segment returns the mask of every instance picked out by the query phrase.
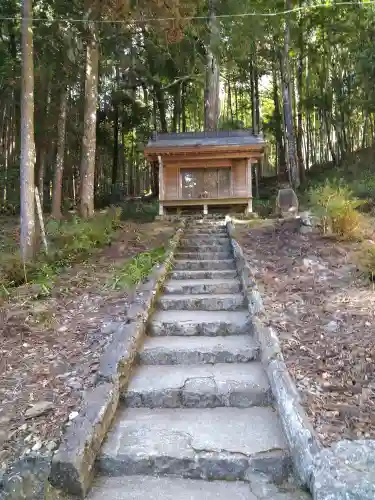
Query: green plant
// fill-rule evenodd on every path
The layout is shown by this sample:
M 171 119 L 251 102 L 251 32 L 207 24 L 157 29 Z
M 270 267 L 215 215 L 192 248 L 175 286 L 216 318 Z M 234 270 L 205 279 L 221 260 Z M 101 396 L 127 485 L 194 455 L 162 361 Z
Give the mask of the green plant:
M 359 271 L 365 275 L 373 282 L 375 281 L 375 244 L 371 242 L 363 242 L 360 249 L 356 256 L 356 260 Z
M 258 213 L 260 217 L 266 217 L 272 214 L 273 210 L 273 204 L 271 200 L 269 199 L 263 199 L 257 198 L 253 200 L 253 208 L 254 212 Z
M 155 265 L 163 260 L 165 252 L 164 248 L 157 248 L 147 252 L 141 252 L 127 262 L 121 267 L 115 270 L 114 274 L 107 286 L 108 287 L 115 290 L 126 288 L 133 286 L 146 279 L 152 269 Z
M 24 265 L 18 252 L 3 251 L 0 266 L 0 286 L 3 291 L 22 285 L 26 282 L 39 285 L 44 295 L 48 295 L 56 276 L 64 269 L 80 261 L 92 253 L 93 249 L 111 244 L 114 233 L 121 225 L 121 208 L 112 208 L 108 211 L 98 214 L 87 221 L 73 215 L 69 220 L 57 221 L 52 219 L 47 222 L 46 227 L 47 239 L 49 243 L 49 251 L 47 256 L 43 251 L 37 255 L 35 262 Z
M 122 205 L 122 211 L 121 220 L 133 220 L 141 222 L 149 222 L 153 221 L 158 213 L 158 202 L 144 202 L 140 200 L 136 201 L 132 201 L 126 202 Z
M 326 180 L 325 184 L 312 187 L 309 191 L 309 202 L 316 215 L 320 217 L 321 221 L 321 226 L 324 234 L 330 231 L 340 237 L 347 239 L 357 239 L 361 237 L 363 220 L 362 216 L 357 209 L 365 202 L 354 197 L 351 189 L 341 181 L 332 181 Z

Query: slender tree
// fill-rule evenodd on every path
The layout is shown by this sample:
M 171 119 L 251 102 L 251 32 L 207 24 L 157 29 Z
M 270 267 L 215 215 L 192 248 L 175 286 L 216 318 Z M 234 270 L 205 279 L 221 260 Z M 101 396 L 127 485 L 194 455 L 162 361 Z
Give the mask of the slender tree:
M 206 51 L 206 81 L 204 105 L 204 109 L 205 113 L 204 118 L 204 122 L 205 130 L 216 130 L 218 126 L 218 122 L 220 113 L 220 69 L 219 65 L 218 54 L 220 43 L 220 34 L 218 22 L 216 15 L 216 0 L 208 0 L 209 4 L 208 24 L 209 28 L 209 42 Z
M 33 19 L 32 0 L 22 0 L 22 67 L 21 90 L 21 148 L 20 171 L 21 209 L 21 227 L 20 244 L 21 254 L 24 262 L 31 259 L 33 257 L 35 245 L 35 200 L 34 195 L 35 185 L 34 173 L 35 155 L 34 128 L 34 76 L 33 53 Z
M 97 109 L 98 89 L 99 53 L 99 47 L 97 29 L 95 23 L 92 23 L 89 29 L 88 38 L 86 48 L 85 97 L 83 124 L 84 125 L 82 145 L 81 170 L 80 199 L 80 213 L 83 218 L 91 217 L 94 213 L 94 190 L 95 168 L 96 140 Z
M 60 93 L 59 114 L 57 136 L 57 154 L 55 167 L 53 188 L 52 207 L 52 216 L 57 219 L 61 217 L 62 187 L 65 153 L 66 125 L 67 112 L 68 90 L 67 86 L 64 84 L 61 89 Z
M 293 110 L 292 101 L 291 82 L 289 56 L 290 44 L 290 15 L 287 15 L 285 20 L 284 33 L 284 48 L 282 58 L 283 97 L 284 111 L 285 132 L 287 144 L 287 158 L 288 164 L 289 180 L 293 187 L 298 187 L 300 183 L 298 165 L 296 151 L 296 146 L 295 133 L 293 123 Z M 286 0 L 285 5 L 286 10 L 292 10 L 292 4 L 291 0 Z

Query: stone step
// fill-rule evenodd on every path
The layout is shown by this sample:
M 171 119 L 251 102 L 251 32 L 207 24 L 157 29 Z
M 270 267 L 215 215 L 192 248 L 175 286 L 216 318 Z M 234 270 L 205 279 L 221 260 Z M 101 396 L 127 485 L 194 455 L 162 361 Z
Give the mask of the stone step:
M 261 362 L 251 363 L 226 363 L 211 365 L 206 364 L 196 365 L 176 365 L 172 366 L 144 365 L 139 366 L 133 374 L 127 389 L 123 392 L 121 396 L 127 407 L 168 408 L 203 408 L 226 407 L 247 408 L 253 406 L 268 406 L 272 401 L 269 383 Z
M 194 478 L 240 480 L 253 470 L 267 474 L 273 474 L 275 470 L 289 474 L 290 461 L 276 412 L 268 407 L 236 408 L 163 409 L 131 408 L 122 407 L 118 410 L 116 420 L 97 459 L 98 470 L 103 474 L 112 476 L 129 475 L 170 475 Z
M 210 337 L 234 335 L 252 335 L 253 329 L 251 319 L 247 311 L 213 311 L 188 311 L 180 310 L 174 311 L 171 310 L 167 311 L 156 311 L 153 315 L 148 325 L 148 333 L 152 336 L 180 336 L 184 337 L 195 336 L 205 336 Z
M 193 228 L 189 227 L 184 231 L 184 235 L 211 235 L 222 234 L 226 235 L 228 234 L 226 228 L 223 226 L 215 227 L 209 228 L 211 227 Z
M 196 260 L 175 260 L 173 267 L 176 270 L 226 270 L 235 269 L 235 264 L 233 259 L 228 259 L 226 260 L 206 260 L 202 261 Z
M 193 240 L 194 241 L 198 239 L 202 239 L 202 238 L 214 240 L 217 239 L 225 240 L 229 241 L 229 235 L 225 232 L 213 232 L 209 233 L 205 232 L 185 232 L 183 235 L 183 239 Z
M 162 337 L 147 337 L 143 350 L 138 355 L 138 359 L 141 364 L 150 365 L 175 365 L 177 364 L 188 365 L 192 364 L 196 365 L 210 363 L 208 364 L 221 363 L 246 363 L 258 358 L 259 354 L 259 346 L 255 340 L 250 335 L 233 335 L 220 338 L 212 337 L 160 336 Z
M 175 271 L 170 274 L 170 278 L 174 280 L 183 280 L 187 279 L 191 280 L 191 279 L 195 280 L 206 279 L 231 279 L 238 278 L 237 270 L 185 270 L 183 271 Z
M 230 251 L 208 252 L 183 252 L 180 250 L 175 253 L 175 259 L 178 260 L 227 260 L 233 258 L 233 257 Z
M 198 310 L 215 311 L 236 311 L 245 307 L 245 297 L 239 293 L 237 294 L 199 294 L 201 295 L 168 294 L 161 296 L 157 302 L 161 310 L 185 310 L 194 311 Z
M 187 237 L 185 234 L 180 241 L 180 246 L 188 246 L 191 244 L 197 244 L 202 243 L 203 245 L 222 244 L 230 244 L 229 236 L 223 234 L 223 235 L 200 236 L 198 235 L 191 237 Z
M 180 293 L 185 294 L 198 294 L 211 293 L 215 294 L 228 293 L 239 293 L 241 289 L 241 285 L 239 279 L 217 279 L 189 280 L 171 280 L 166 283 L 164 287 L 165 293 L 169 293 L 176 294 Z
M 294 481 L 290 478 L 277 485 L 272 482 L 264 474 L 251 473 L 250 478 L 245 481 L 206 481 L 198 479 L 187 479 L 175 477 L 156 477 L 139 475 L 135 476 L 101 477 L 96 480 L 87 500 L 102 500 L 106 498 L 110 500 L 226 500 L 230 499 L 237 500 L 312 500 L 311 495 L 296 485 Z
M 229 242 L 216 243 L 209 245 L 191 242 L 188 245 L 184 244 L 179 247 L 179 251 L 183 252 L 187 252 L 191 253 L 196 252 L 208 253 L 213 252 L 231 252 L 231 246 Z
M 98 479 L 88 497 L 88 500 L 101 500 L 105 499 L 112 500 L 226 500 L 230 499 L 237 500 L 258 500 L 258 498 L 251 493 L 249 484 L 242 482 L 212 481 L 205 481 L 193 479 L 186 479 L 175 477 L 157 477 L 137 475 L 138 476 L 118 477 L 105 477 Z

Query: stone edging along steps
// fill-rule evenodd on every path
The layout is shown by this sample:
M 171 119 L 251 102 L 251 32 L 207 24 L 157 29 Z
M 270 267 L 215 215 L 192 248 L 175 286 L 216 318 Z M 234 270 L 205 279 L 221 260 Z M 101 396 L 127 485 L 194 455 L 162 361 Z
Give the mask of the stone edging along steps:
M 70 494 L 84 497 L 90 488 L 95 469 L 101 476 L 89 496 L 90 500 L 152 499 L 177 500 L 235 499 L 242 500 L 301 500 L 307 498 L 301 490 L 282 494 L 274 484 L 288 478 L 290 459 L 300 484 L 313 491 L 314 500 L 373 499 L 375 494 L 361 497 L 332 495 L 335 471 L 326 472 L 332 462 L 328 450 L 323 450 L 303 409 L 299 395 L 286 367 L 276 333 L 262 323 L 264 312 L 261 298 L 240 246 L 234 239 L 232 222 L 227 220 L 226 227 L 211 224 L 190 226 L 184 231 L 183 224 L 172 240 L 165 264 L 154 270 L 147 282 L 139 286 L 137 298 L 129 308 L 127 324 L 118 325 L 111 342 L 101 360 L 98 385 L 86 395 L 79 417 L 74 420 L 52 462 L 50 483 Z
M 286 441 L 291 454 L 295 473 L 300 483 L 311 491 L 314 500 L 375 500 L 375 440 L 366 439 L 350 441 L 344 440 L 336 442 L 327 449 L 322 446 L 301 404 L 301 398 L 286 366 L 276 332 L 271 328 L 264 325 L 262 320 L 265 314 L 263 303 L 252 272 L 244 257 L 242 249 L 234 237 L 234 228 L 231 220 L 227 220 L 226 224 L 243 289 L 247 296 L 249 310 L 253 316 L 254 335 L 260 346 L 262 363 L 268 376 Z M 300 221 L 302 226 L 307 225 L 301 214 Z
M 97 386 L 85 394 L 79 415 L 70 425 L 59 448 L 52 459 L 49 481 L 55 487 L 70 494 L 84 498 L 93 481 L 95 460 L 100 450 L 103 441 L 111 425 L 119 403 L 120 393 L 127 384 L 139 349 L 142 344 L 147 321 L 154 304 L 158 292 L 171 268 L 175 251 L 179 244 L 185 225 L 183 220 L 171 241 L 163 264 L 155 266 L 146 282 L 141 284 L 137 287 L 135 299 L 127 310 L 127 323 L 115 324 L 114 328 L 113 337 L 102 356 L 100 362 Z
M 130 479 L 116 482 L 114 498 L 133 498 L 140 498 L 140 488 L 150 487 L 150 476 L 170 476 L 173 480 L 164 479 L 166 489 L 198 491 L 194 498 L 226 498 L 230 496 L 245 500 L 272 499 L 289 500 L 303 497 L 278 495 L 276 487 L 269 483 L 282 481 L 289 476 L 290 455 L 285 443 L 277 415 L 272 407 L 274 393 L 286 439 L 302 483 L 309 485 L 308 474 L 304 474 L 306 461 L 300 445 L 295 446 L 295 428 L 289 426 L 290 415 L 295 413 L 296 390 L 289 396 L 294 384 L 282 371 L 282 357 L 272 333 L 266 331 L 255 317 L 261 310 L 261 300 L 239 246 L 232 237 L 232 227 L 230 223 L 225 227 L 196 226 L 185 231 L 181 227 L 173 238 L 166 261 L 139 289 L 143 296 L 137 299 L 128 312 L 128 323 L 119 326 L 100 362 L 100 378 L 97 387 L 87 394 L 79 416 L 73 421 L 52 461 L 50 481 L 53 486 L 73 495 L 84 497 L 90 488 L 95 468 L 103 477 L 99 490 L 95 487 L 89 499 L 103 498 L 105 476 L 126 476 Z M 148 326 L 149 337 L 142 351 L 147 319 L 151 316 L 152 320 Z M 264 478 L 268 478 L 259 496 L 253 496 Z M 102 450 L 102 444 L 116 413 L 116 419 Z M 130 491 L 132 480 L 138 484 L 136 493 Z M 157 301 L 158 311 L 152 314 L 152 306 Z M 161 286 L 165 293 L 155 298 Z M 168 271 L 172 279 L 164 283 Z M 201 479 L 215 479 L 214 484 Z M 181 242 L 183 248 L 174 253 Z M 135 363 L 137 368 L 129 378 Z
M 321 450 L 322 446 L 301 404 L 301 399 L 297 389 L 289 373 L 283 357 L 280 344 L 277 335 L 272 328 L 264 326 L 261 319 L 264 312 L 263 303 L 252 272 L 245 259 L 241 247 L 234 238 L 234 229 L 231 221 L 226 221 L 227 229 L 231 239 L 232 248 L 243 290 L 247 297 L 249 310 L 252 314 L 253 318 L 254 335 L 260 345 L 261 355 L 261 360 L 269 379 L 284 433 L 291 455 L 295 472 L 301 484 L 312 491 L 312 480 L 314 456 Z

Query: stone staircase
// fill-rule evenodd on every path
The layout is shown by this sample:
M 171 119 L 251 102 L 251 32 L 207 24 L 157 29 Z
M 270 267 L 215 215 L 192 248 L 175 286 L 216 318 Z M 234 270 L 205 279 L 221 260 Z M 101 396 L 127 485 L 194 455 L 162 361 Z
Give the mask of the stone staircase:
M 310 498 L 290 484 L 277 486 L 288 478 L 290 471 L 290 459 L 276 413 L 272 406 L 272 396 L 267 377 L 259 360 L 259 347 L 251 335 L 251 323 L 231 252 L 230 242 L 224 226 L 195 224 L 186 229 L 171 273 L 149 325 L 148 336 L 129 385 L 122 395 L 122 405 L 97 461 L 98 478 L 89 496 L 90 500 L 157 500 L 281 500 Z

